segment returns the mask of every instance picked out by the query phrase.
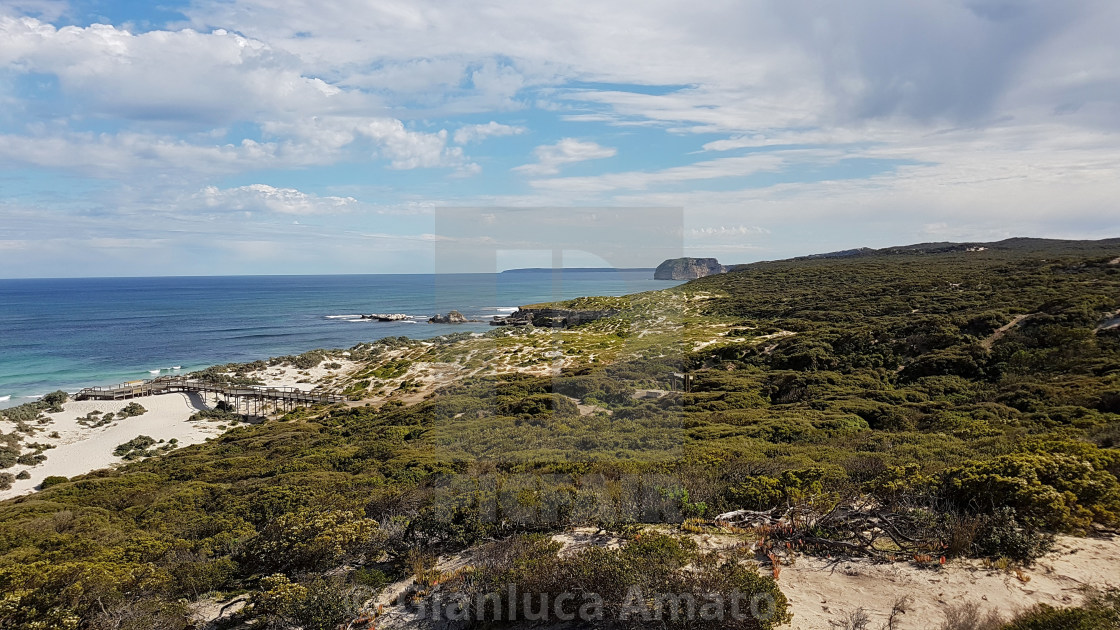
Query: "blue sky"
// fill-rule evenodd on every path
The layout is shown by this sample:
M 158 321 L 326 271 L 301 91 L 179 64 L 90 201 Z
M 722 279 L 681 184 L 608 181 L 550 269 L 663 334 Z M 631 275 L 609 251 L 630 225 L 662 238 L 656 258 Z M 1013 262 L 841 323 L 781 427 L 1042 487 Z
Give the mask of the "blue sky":
M 681 253 L 736 263 L 839 249 L 939 240 L 991 240 L 1019 235 L 1082 238 L 1120 237 L 1120 45 L 1120 5 L 1111 0 L 951 0 L 819 2 L 543 2 L 387 0 L 198 0 L 187 2 L 0 0 L 0 277 L 199 274 L 429 272 L 441 246 L 462 246 L 466 236 L 437 233 L 437 215 L 447 208 L 516 208 L 517 242 L 479 236 L 509 264 L 536 264 L 552 248 L 567 249 L 566 264 L 589 265 L 601 259 L 549 241 L 549 222 L 569 211 L 577 222 L 593 207 L 628 208 L 635 222 L 679 218 L 660 232 L 673 233 Z M 618 265 L 654 266 L 638 232 L 610 236 L 621 244 Z

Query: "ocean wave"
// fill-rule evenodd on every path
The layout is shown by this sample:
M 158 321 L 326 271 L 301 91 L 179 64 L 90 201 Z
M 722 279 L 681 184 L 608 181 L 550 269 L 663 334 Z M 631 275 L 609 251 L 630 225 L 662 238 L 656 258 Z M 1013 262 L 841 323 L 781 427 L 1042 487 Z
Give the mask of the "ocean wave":
M 350 320 L 361 319 L 363 315 L 357 314 L 345 314 L 343 315 L 328 315 L 323 317 L 326 319 L 333 319 Z
M 511 313 L 517 311 L 519 307 L 486 307 L 480 310 L 490 311 L 505 312 Z
M 3 396 L 0 396 L 0 402 L 7 402 L 11 400 L 11 395 L 7 395 Z

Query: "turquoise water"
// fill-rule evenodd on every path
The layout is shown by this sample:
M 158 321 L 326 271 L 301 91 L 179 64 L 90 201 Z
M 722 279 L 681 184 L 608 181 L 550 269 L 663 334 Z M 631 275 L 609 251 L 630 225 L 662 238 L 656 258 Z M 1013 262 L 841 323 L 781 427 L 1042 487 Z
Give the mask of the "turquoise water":
M 518 305 L 590 295 L 619 295 L 669 287 L 679 283 L 652 280 L 652 271 L 568 272 L 559 275 L 551 272 L 486 274 L 207 277 L 0 280 L 0 406 L 16 405 L 58 388 L 71 392 L 90 385 L 105 385 L 154 376 L 149 371 L 180 366 L 182 372 L 228 362 L 243 362 L 323 348 L 345 348 L 387 336 L 431 337 L 454 332 L 490 330 L 487 324 L 438 325 L 425 323 L 430 315 L 455 309 L 476 320 L 509 313 Z M 415 320 L 388 323 L 354 320 L 353 315 L 375 313 L 408 313 Z

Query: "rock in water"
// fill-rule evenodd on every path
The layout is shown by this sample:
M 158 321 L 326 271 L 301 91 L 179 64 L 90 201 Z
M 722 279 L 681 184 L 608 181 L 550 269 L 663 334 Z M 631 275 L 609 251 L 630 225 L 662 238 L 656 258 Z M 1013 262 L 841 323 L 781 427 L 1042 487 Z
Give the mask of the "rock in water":
M 373 313 L 375 314 L 361 315 L 361 319 L 371 319 L 383 322 L 402 321 L 410 319 L 409 315 L 403 314 L 385 314 Z
M 721 265 L 716 258 L 686 258 L 668 259 L 661 263 L 655 270 L 654 279 L 667 280 L 689 280 L 726 272 L 728 267 Z
M 465 323 L 469 321 L 466 317 L 456 310 L 452 310 L 445 316 L 438 314 L 428 320 L 431 323 Z

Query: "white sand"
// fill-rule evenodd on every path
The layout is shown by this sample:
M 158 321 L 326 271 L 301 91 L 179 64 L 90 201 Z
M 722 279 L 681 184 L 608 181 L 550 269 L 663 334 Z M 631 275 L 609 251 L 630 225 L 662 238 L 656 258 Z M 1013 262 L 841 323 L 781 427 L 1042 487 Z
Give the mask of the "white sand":
M 188 418 L 197 411 L 212 406 L 215 401 L 211 398 L 208 405 L 201 397 L 177 393 L 146 397 L 125 401 L 71 401 L 63 404 L 64 412 L 47 415 L 52 421 L 45 425 L 32 424 L 43 431 L 24 439 L 24 444 L 33 443 L 50 444 L 56 446 L 43 452 L 47 460 L 35 466 L 18 465 L 5 471 L 14 474 L 27 470 L 31 475 L 30 479 L 16 480 L 10 490 L 0 492 L 0 500 L 33 492 L 36 486 L 47 476 L 63 476 L 70 477 L 119 464 L 122 460 L 111 453 L 117 446 L 141 435 L 146 435 L 158 440 L 178 439 L 179 447 L 199 443 L 222 432 L 215 423 L 203 421 L 187 422 Z M 139 403 L 148 411 L 143 415 L 117 420 L 99 428 L 89 428 L 76 422 L 93 410 L 117 413 L 131 402 Z M 0 422 L 0 428 L 9 433 L 14 427 Z M 59 438 L 48 437 L 57 431 Z
M 214 408 L 216 398 L 176 393 L 145 397 L 124 401 L 71 401 L 64 404 L 62 413 L 46 415 L 52 420 L 48 425 L 31 425 L 43 431 L 23 439 L 24 445 L 32 443 L 52 444 L 56 447 L 43 452 L 47 460 L 35 466 L 18 465 L 4 471 L 15 475 L 26 469 L 31 475 L 30 479 L 16 480 L 10 490 L 0 492 L 0 500 L 33 492 L 46 476 L 62 476 L 71 477 L 104 468 L 118 465 L 123 461 L 111 453 L 116 447 L 143 434 L 158 440 L 177 439 L 180 447 L 198 443 L 222 433 L 218 423 L 202 421 L 187 422 L 188 418 L 201 409 Z M 347 359 L 329 358 L 313 369 L 301 370 L 291 366 L 266 368 L 249 374 L 271 387 L 292 387 L 306 392 L 321 386 L 329 388 L 359 365 Z M 148 410 L 146 414 L 112 422 L 104 427 L 90 428 L 76 422 L 93 410 L 117 413 L 131 402 L 137 402 Z M 10 432 L 16 427 L 0 421 L 0 430 Z M 341 368 L 331 369 L 326 366 L 335 362 L 341 364 Z M 59 438 L 50 438 L 50 433 L 58 431 Z
M 846 613 L 862 607 L 872 618 L 871 628 L 879 628 L 898 598 L 909 595 L 912 599 L 897 627 L 903 630 L 937 628 L 944 620 L 944 612 L 952 605 L 975 601 L 983 610 L 995 610 L 1006 618 L 1037 603 L 1044 603 L 1057 607 L 1077 606 L 1082 602 L 1081 587 L 1088 585 L 1100 588 L 1120 586 L 1120 540 L 1113 538 L 1086 539 L 1060 536 L 1055 550 L 1021 573 L 1024 581 L 1013 572 L 985 568 L 977 561 L 953 561 L 944 567 L 921 569 L 910 563 L 877 564 L 864 560 L 846 560 L 834 562 L 801 556 L 792 566 L 783 567 L 778 583 L 790 602 L 794 617 L 791 630 L 827 630 Z
M 328 388 L 332 382 L 352 372 L 359 364 L 350 360 L 335 358 L 329 358 L 316 367 L 304 370 L 291 366 L 277 366 L 247 373 L 248 377 L 261 380 L 268 387 L 290 387 L 305 391 L 310 391 L 321 385 Z M 332 363 L 341 364 L 341 368 L 331 369 L 326 366 Z
M 871 617 L 870 629 L 881 628 L 897 599 L 909 595 L 910 601 L 894 626 L 897 630 L 927 630 L 940 627 L 948 608 L 974 601 L 983 611 L 994 610 L 1006 619 L 1040 602 L 1057 607 L 1077 606 L 1083 602 L 1082 586 L 1120 587 L 1120 539 L 1114 537 L 1087 539 L 1061 536 L 1053 552 L 1038 560 L 1032 568 L 1021 570 L 1022 579 L 1012 570 L 987 569 L 978 561 L 956 561 L 923 569 L 910 562 L 876 563 L 865 559 L 831 560 L 799 555 L 792 565 L 783 566 L 777 583 L 789 601 L 793 622 L 780 628 L 792 630 L 829 630 L 848 614 L 861 608 Z M 578 528 L 552 537 L 563 545 L 562 555 L 591 547 L 618 548 L 620 539 L 592 528 Z M 378 599 L 389 614 L 379 620 L 378 628 L 416 628 L 415 616 L 389 603 L 412 583 L 411 577 L 389 586 Z M 693 535 L 702 548 L 709 550 L 727 549 L 741 544 L 742 538 L 724 535 Z M 472 563 L 473 549 L 440 560 L 437 569 L 457 568 Z M 770 574 L 769 566 L 759 566 L 762 574 Z

